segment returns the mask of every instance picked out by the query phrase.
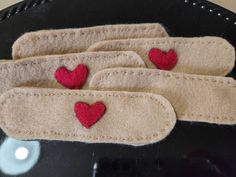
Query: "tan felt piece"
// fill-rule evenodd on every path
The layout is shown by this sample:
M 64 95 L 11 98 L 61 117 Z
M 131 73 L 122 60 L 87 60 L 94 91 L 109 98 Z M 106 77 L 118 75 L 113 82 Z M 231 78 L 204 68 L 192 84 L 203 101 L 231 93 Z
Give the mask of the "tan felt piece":
M 168 38 L 154 38 L 136 39 L 118 40 L 104 41 L 96 43 L 89 47 L 87 51 L 134 51 L 142 57 L 149 68 L 156 68 L 154 64 L 152 64 L 148 57 L 148 53 L 150 49 L 154 48 L 158 48 L 166 52 L 172 49 L 176 52 L 178 59 L 176 66 L 171 71 L 177 72 L 181 72 L 191 74 L 212 75 L 219 76 L 223 76 L 230 72 L 234 66 L 235 60 L 235 51 L 233 46 L 223 38 L 215 37 L 186 38 L 178 37 L 170 37 Z
M 0 89 L 0 94 L 14 87 L 23 86 L 48 87 L 57 88 L 64 88 L 60 83 L 58 83 L 54 77 L 54 73 L 56 69 L 64 65 L 67 69 L 72 70 L 79 64 L 85 64 L 89 70 L 89 74 L 86 82 L 83 88 L 87 88 L 89 81 L 94 74 L 98 71 L 106 68 L 119 67 L 146 67 L 143 61 L 138 55 L 133 52 L 85 52 L 83 53 L 61 55 L 41 56 L 24 59 L 15 61 L 1 62 L 0 65 L 0 82 L 1 80 Z
M 165 98 L 159 95 L 147 93 L 143 93 L 100 91 L 79 90 L 51 89 L 23 88 L 14 88 L 0 96 L 0 122 L 1 128 L 5 131 L 7 135 L 15 138 L 24 140 L 33 139 L 61 140 L 70 141 L 79 141 L 91 143 L 117 143 L 138 146 L 157 142 L 163 139 L 171 132 L 176 122 L 176 117 L 172 106 Z M 102 101 L 106 106 L 106 111 L 102 118 L 95 124 L 91 128 L 87 129 L 81 125 L 77 119 L 73 110 L 74 104 L 79 101 L 82 101 L 91 104 L 97 101 Z
M 114 69 L 109 69 L 96 73 L 91 80 L 90 85 L 90 89 L 108 90 L 138 91 L 156 93 L 162 95 L 170 101 L 176 112 L 178 121 L 179 120 L 205 122 L 220 124 L 236 124 L 236 82 L 234 79 L 230 78 L 211 76 L 204 76 L 170 72 L 153 69 L 131 68 L 118 68 Z
M 144 24 L 134 24 L 110 25 L 91 27 L 85 28 L 71 29 L 49 30 L 45 30 L 27 33 L 26 33 L 16 40 L 12 48 L 13 51 L 12 54 L 13 59 L 17 59 L 26 57 L 42 55 L 56 54 L 75 53 L 84 51 L 91 45 L 96 42 L 104 40 L 117 39 L 137 38 L 146 37 L 164 37 L 168 36 L 164 28 L 159 23 L 155 23 L 149 24 L 148 22 Z

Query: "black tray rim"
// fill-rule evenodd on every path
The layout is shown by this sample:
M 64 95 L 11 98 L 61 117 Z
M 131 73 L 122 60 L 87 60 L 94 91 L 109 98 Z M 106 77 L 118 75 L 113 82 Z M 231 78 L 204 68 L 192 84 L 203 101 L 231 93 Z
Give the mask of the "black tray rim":
M 210 14 L 215 14 L 213 15 L 220 17 L 218 18 L 222 18 L 229 23 L 235 25 L 236 27 L 236 13 L 233 12 L 229 10 L 211 2 L 204 0 L 180 0 L 181 2 L 187 4 L 185 5 L 196 7 L 206 11 Z M 0 23 L 17 15 L 23 12 L 46 4 L 52 2 L 56 0 L 25 0 L 23 1 L 18 3 L 2 10 L 0 12 Z

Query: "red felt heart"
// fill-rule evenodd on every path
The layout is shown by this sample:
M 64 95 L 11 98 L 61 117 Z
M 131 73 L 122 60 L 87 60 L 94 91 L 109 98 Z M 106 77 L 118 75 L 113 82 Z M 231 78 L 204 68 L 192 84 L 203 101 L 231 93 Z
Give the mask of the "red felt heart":
M 177 62 L 177 55 L 174 50 L 170 50 L 166 53 L 161 50 L 156 48 L 152 48 L 149 52 L 148 55 L 151 62 L 159 69 L 165 70 L 169 70 L 173 69 Z
M 88 74 L 88 70 L 87 66 L 83 64 L 79 64 L 73 71 L 71 71 L 64 67 L 60 67 L 55 71 L 54 76 L 57 81 L 65 87 L 67 88 L 74 89 L 78 89 L 82 87 L 86 81 Z
M 79 120 L 84 127 L 89 128 L 99 120 L 103 115 L 105 113 L 106 107 L 102 102 L 96 102 L 90 106 L 89 104 L 82 102 L 77 102 L 74 107 L 74 111 L 76 114 L 77 119 Z

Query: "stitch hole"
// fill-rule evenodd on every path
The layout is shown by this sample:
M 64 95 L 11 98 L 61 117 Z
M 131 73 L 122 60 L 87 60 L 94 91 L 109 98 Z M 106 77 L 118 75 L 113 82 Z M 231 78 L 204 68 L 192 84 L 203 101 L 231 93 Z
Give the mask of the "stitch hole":
M 117 137 L 113 137 L 113 140 L 116 141 L 117 139 Z
M 168 128 L 170 126 L 170 122 L 167 121 L 165 124 Z
M 74 132 L 72 135 L 73 137 L 77 137 L 77 136 Z
M 151 136 L 155 137 L 158 137 L 158 134 L 156 133 Z
M 28 130 L 28 134 L 33 135 L 34 133 L 35 132 L 29 131 Z
M 166 77 L 171 77 L 171 75 L 167 74 Z
M 160 130 L 161 133 L 164 133 L 165 131 L 164 127 L 163 129 L 162 127 Z
M 129 137 L 126 139 L 129 141 L 133 141 L 133 139 Z
M 67 133 L 63 134 L 67 137 L 69 137 L 71 135 Z
M 0 123 L 4 126 L 6 126 L 6 123 L 3 121 Z

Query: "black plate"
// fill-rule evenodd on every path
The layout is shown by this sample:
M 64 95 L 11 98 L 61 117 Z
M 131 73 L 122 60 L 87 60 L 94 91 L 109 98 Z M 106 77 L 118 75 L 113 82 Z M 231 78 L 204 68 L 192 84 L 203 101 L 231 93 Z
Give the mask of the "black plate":
M 190 176 L 214 176 L 229 177 L 236 176 L 236 126 L 225 126 L 202 123 L 178 122 L 172 133 L 164 140 L 156 144 L 140 147 L 134 147 L 122 145 L 106 144 L 92 144 L 51 141 L 40 141 L 42 148 L 42 152 L 41 157 L 37 165 L 29 172 L 20 176 L 49 177 L 55 176 L 60 177 L 84 177 L 97 176 L 108 177 L 159 176 L 185 177 Z M 101 0 L 97 1 L 93 0 L 56 0 L 52 1 L 46 0 L 33 0 L 20 3 L 0 13 L 0 58 L 11 58 L 11 46 L 15 39 L 25 32 L 34 30 L 58 28 L 71 28 L 108 24 L 131 23 L 158 22 L 162 23 L 166 28 L 171 36 L 199 36 L 214 35 L 224 37 L 236 47 L 236 15 L 226 10 L 203 0 Z M 229 75 L 236 78 L 236 69 Z M 1 142 L 6 136 L 1 132 Z

